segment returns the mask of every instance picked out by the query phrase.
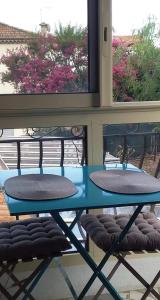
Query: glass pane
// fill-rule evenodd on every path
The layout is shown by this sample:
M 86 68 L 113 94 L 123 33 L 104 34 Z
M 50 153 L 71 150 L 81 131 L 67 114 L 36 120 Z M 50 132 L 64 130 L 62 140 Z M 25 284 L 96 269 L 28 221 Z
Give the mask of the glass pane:
M 13 0 L 15 1 L 5 0 L 1 6 L 0 15 L 0 19 L 2 23 L 0 23 L 0 94 L 38 94 L 88 92 L 88 40 L 87 17 L 87 0 L 41 0 L 27 1 Z
M 160 123 L 136 123 L 134 124 L 122 124 L 104 125 L 103 129 L 104 145 L 104 164 L 114 164 L 125 163 L 129 163 L 135 166 L 144 170 L 149 174 L 159 179 L 160 179 Z M 106 211 L 114 214 L 115 213 L 133 213 L 135 207 L 122 207 L 120 208 L 110 209 Z M 146 211 L 154 211 L 159 218 L 160 216 L 160 205 L 145 206 L 143 210 Z
M 156 169 L 158 165 L 160 158 L 160 123 L 137 123 L 133 124 L 122 124 L 104 125 L 104 151 L 105 157 L 104 159 L 105 163 L 113 163 L 113 162 L 117 163 L 128 162 L 138 167 L 138 168 L 142 168 L 150 174 L 155 175 Z M 160 174 L 157 176 L 160 177 Z
M 159 0 L 148 1 L 142 0 L 141 1 L 135 0 L 130 1 L 124 0 L 121 1 L 117 0 L 113 0 L 113 37 L 112 42 L 113 70 L 113 101 L 116 102 L 152 101 L 156 101 L 160 100 L 160 8 Z

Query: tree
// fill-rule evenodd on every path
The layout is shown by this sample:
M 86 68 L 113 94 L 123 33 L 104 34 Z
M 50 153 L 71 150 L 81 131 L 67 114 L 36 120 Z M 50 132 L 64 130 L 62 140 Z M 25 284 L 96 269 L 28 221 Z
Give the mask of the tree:
M 7 66 L 7 71 L 2 73 L 2 82 L 12 83 L 17 93 L 25 94 L 38 93 L 81 92 L 86 91 L 88 86 L 87 73 L 88 58 L 87 55 L 87 44 L 86 29 L 84 29 L 68 25 L 69 26 L 64 27 L 60 24 L 56 30 L 54 35 L 50 34 L 43 34 L 39 33 L 32 36 L 27 46 L 8 51 L 8 52 L 1 57 L 0 62 Z
M 147 101 L 160 100 L 160 50 L 159 46 L 160 32 L 160 27 L 156 23 L 155 18 L 149 18 L 147 23 L 139 30 L 133 32 L 138 36 L 137 41 L 134 45 L 132 51 L 132 55 L 130 55 L 130 64 L 137 70 L 137 74 L 136 79 L 133 83 L 133 92 L 134 98 L 138 101 Z
M 17 93 L 22 93 L 26 94 L 35 93 L 55 93 L 84 92 L 88 91 L 88 57 L 87 28 L 78 27 L 69 25 L 65 26 L 59 25 L 53 34 L 33 34 L 27 46 L 10 51 L 1 57 L 0 62 L 7 66 L 7 71 L 2 73 L 2 82 L 12 83 Z M 132 45 L 119 38 L 113 39 L 112 43 L 113 63 L 113 98 L 115 102 L 145 101 L 160 100 L 160 49 L 158 44 L 160 37 L 160 28 L 156 23 L 155 18 L 149 18 L 147 22 L 141 29 L 133 31 L 133 41 Z
M 134 30 L 132 38 L 133 40 L 133 44 L 129 45 L 121 39 L 117 39 L 113 40 L 112 46 L 113 56 L 113 89 L 114 101 L 147 101 L 160 100 L 160 50 L 159 46 L 160 32 L 160 27 L 156 23 L 154 18 L 149 18 L 147 23 L 139 30 Z
M 130 53 L 129 49 L 128 44 L 119 38 L 115 38 L 117 39 L 113 39 L 112 44 L 113 64 L 112 70 L 113 76 L 113 98 L 115 102 L 125 102 L 133 101 L 132 88 L 132 82 L 136 79 L 136 75 L 137 73 L 135 68 L 133 68 L 129 61 L 130 57 Z

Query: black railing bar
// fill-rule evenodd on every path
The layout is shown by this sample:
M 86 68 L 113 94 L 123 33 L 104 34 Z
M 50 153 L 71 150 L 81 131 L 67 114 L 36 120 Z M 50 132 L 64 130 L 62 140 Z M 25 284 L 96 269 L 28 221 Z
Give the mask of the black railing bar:
M 155 135 L 154 149 L 154 162 L 156 159 L 157 153 L 158 143 L 158 139 L 160 136 Z
M 17 141 L 17 169 L 20 170 L 21 166 L 21 146 L 20 141 Z M 19 220 L 19 215 L 17 215 L 16 218 L 16 220 Z M 21 175 L 21 171 L 20 174 L 18 175 Z
M 17 141 L 17 169 L 20 169 L 21 161 L 21 148 L 20 141 Z
M 75 140 L 82 140 L 86 138 L 82 137 L 52 137 L 50 138 L 49 136 L 48 138 L 44 138 L 42 139 L 38 138 L 34 139 L 28 138 L 22 138 L 6 139 L 0 140 L 0 143 L 11 143 L 22 142 L 20 143 L 25 142 L 37 142 L 41 140 L 44 141 L 59 141 L 63 140 L 65 141 L 70 140 L 68 141 L 72 140 L 70 141 Z
M 85 154 L 85 148 L 86 150 L 85 146 L 85 142 L 83 139 L 82 144 L 83 144 L 82 151 L 81 163 L 80 164 L 82 167 L 84 164 L 86 155 Z
M 87 136 L 87 127 L 84 127 L 84 139 L 82 141 L 82 152 L 83 150 L 82 155 L 81 165 L 83 166 L 85 163 L 87 166 L 88 162 L 88 148 L 87 139 L 88 141 Z
M 127 136 L 125 135 L 123 135 L 123 152 L 121 160 L 121 162 L 122 164 L 125 160 L 127 154 L 127 150 L 128 146 L 127 145 Z
M 105 162 L 105 158 L 107 150 L 107 138 L 106 140 L 105 136 L 103 136 L 103 164 Z
M 43 167 L 42 166 L 43 158 L 43 140 L 39 140 L 39 168 Z
M 64 163 L 64 140 L 61 140 L 61 155 L 60 166 L 62 167 Z
M 85 162 L 86 165 L 88 165 L 88 142 L 87 144 L 88 139 L 88 135 L 87 126 L 85 126 L 84 129 L 83 145 L 84 158 L 84 160 L 83 164 Z
M 138 168 L 139 166 L 139 169 L 142 169 L 143 164 L 146 153 L 147 147 L 147 137 L 145 134 L 144 137 L 143 150 L 139 164 Z
M 160 170 L 160 159 L 159 159 L 156 170 L 155 171 L 154 177 L 157 178 Z

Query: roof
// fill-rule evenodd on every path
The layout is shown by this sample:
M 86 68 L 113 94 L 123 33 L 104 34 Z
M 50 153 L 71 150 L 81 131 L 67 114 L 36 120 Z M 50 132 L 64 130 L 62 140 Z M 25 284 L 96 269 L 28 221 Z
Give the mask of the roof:
M 29 40 L 31 39 L 33 33 L 28 31 L 26 31 L 22 29 L 17 28 L 3 23 L 0 23 L 0 44 L 17 43 L 25 43 Z
M 132 46 L 133 45 L 139 41 L 139 37 L 136 35 L 127 35 L 129 36 L 126 35 L 124 36 L 114 36 L 114 38 L 117 38 L 124 42 L 128 44 L 128 46 Z

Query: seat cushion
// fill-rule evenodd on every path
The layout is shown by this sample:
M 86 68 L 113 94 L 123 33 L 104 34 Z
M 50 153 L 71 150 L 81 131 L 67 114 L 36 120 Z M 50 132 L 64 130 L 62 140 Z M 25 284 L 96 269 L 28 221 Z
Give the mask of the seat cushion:
M 34 218 L 18 221 L 10 222 L 6 222 L 0 223 L 0 261 L 6 260 L 29 259 L 36 257 L 41 258 L 60 255 L 62 251 L 72 248 L 61 230 L 52 217 L 48 217 L 46 218 Z
M 133 251 L 140 250 L 144 250 L 153 251 L 156 249 L 160 249 L 160 221 L 156 218 L 154 214 L 150 213 L 141 213 L 137 218 L 133 224 L 123 240 L 120 244 L 117 250 L 122 251 L 127 251 L 131 250 Z M 105 214 L 93 215 L 89 214 L 81 216 L 81 223 L 83 227 L 89 235 L 96 245 L 106 252 L 108 250 L 115 239 L 121 232 L 131 217 L 128 215 L 113 215 Z

